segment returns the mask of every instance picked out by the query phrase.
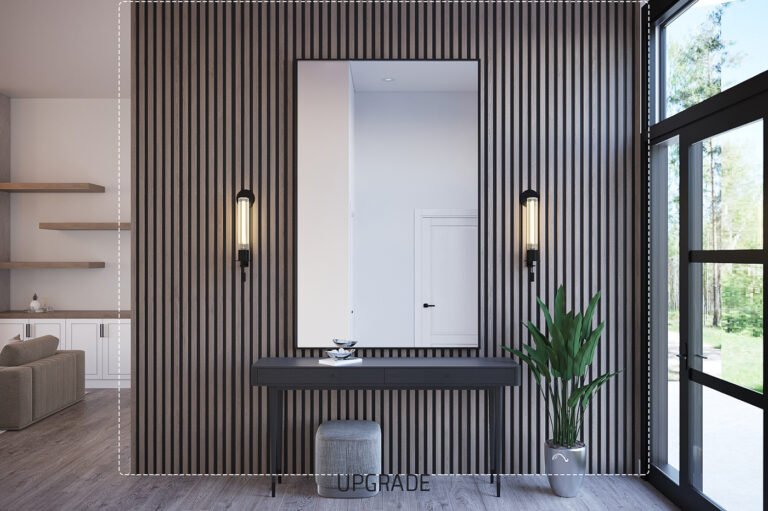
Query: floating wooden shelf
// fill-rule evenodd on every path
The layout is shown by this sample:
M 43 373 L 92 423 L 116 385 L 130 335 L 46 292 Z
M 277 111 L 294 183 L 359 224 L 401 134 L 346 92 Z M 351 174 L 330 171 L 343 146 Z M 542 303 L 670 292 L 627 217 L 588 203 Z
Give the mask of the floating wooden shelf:
M 39 222 L 39 228 L 45 230 L 85 230 L 89 231 L 100 230 L 127 230 L 131 230 L 131 224 L 127 222 L 118 223 L 116 222 Z
M 41 319 L 115 319 L 119 318 L 124 319 L 131 319 L 131 311 L 127 310 L 120 311 L 112 310 L 56 310 L 45 312 L 13 311 L 0 311 L 0 319 L 26 319 L 30 318 Z
M 103 262 L 0 262 L 0 270 L 11 269 L 86 269 L 105 268 L 105 263 Z
M 106 189 L 102 186 L 90 183 L 22 183 L 0 182 L 0 191 L 19 193 L 103 193 Z

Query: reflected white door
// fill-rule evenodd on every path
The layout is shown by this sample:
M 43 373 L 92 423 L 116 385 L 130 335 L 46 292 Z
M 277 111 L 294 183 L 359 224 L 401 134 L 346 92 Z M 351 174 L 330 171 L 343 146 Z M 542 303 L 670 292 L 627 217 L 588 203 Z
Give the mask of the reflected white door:
M 448 347 L 476 347 L 478 340 L 478 229 L 477 214 L 475 210 L 416 210 L 415 231 L 415 346 Z

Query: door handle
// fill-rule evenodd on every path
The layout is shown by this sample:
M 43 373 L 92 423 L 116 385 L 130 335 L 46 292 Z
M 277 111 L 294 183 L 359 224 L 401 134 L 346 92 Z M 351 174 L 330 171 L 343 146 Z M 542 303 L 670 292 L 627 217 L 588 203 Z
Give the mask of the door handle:
M 704 359 L 708 359 L 708 357 L 703 355 L 697 354 L 693 355 L 698 358 Z
M 423 306 L 423 308 L 432 308 L 436 306 L 433 304 L 424 303 Z

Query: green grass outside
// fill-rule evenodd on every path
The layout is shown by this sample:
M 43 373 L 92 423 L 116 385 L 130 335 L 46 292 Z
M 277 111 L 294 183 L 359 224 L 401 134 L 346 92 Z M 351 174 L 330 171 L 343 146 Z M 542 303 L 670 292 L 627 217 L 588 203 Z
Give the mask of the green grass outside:
M 741 333 L 729 333 L 718 328 L 704 327 L 704 343 L 715 348 L 720 348 L 722 359 L 722 378 L 733 383 L 763 393 L 763 338 L 755 337 Z
M 705 345 L 715 349 L 720 349 L 722 360 L 722 378 L 732 383 L 763 393 L 763 339 L 759 337 L 754 337 L 746 333 L 729 333 L 719 328 L 705 327 L 703 332 Z M 670 321 L 670 330 L 677 330 L 677 321 Z

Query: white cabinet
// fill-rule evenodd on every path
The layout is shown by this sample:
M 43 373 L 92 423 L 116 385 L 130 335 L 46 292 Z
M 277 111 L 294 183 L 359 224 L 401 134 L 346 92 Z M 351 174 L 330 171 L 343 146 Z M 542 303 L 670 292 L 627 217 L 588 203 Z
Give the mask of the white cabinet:
M 0 349 L 11 340 L 15 338 L 22 340 L 27 340 L 41 336 L 50 335 L 57 337 L 60 341 L 60 349 L 65 349 L 65 320 L 57 319 L 0 319 Z
M 102 359 L 100 331 L 101 324 L 100 320 L 90 319 L 73 319 L 66 320 L 67 330 L 67 349 L 74 350 L 81 350 L 85 352 L 85 372 L 86 380 L 94 380 L 101 379 L 102 375 Z
M 0 319 L 0 350 L 7 343 L 15 338 L 23 340 L 26 338 L 26 328 L 28 323 L 27 320 L 21 319 Z
M 130 379 L 131 369 L 131 327 L 130 320 L 104 320 L 103 327 L 104 337 L 102 341 L 103 360 L 102 373 L 103 379 Z
M 94 318 L 76 319 L 41 319 L 1 318 L 0 323 L 0 349 L 12 339 L 18 336 L 22 341 L 46 335 L 52 335 L 59 338 L 59 350 L 82 350 L 85 354 L 85 368 L 86 388 L 130 388 L 131 360 L 131 321 L 127 319 L 98 319 Z
M 57 337 L 60 341 L 60 349 L 65 349 L 65 320 L 61 319 L 0 319 L 0 347 L 16 336 L 22 340 L 27 340 L 41 336 L 50 335 Z
M 64 349 L 65 337 L 65 320 L 59 319 L 29 319 L 29 326 L 27 329 L 27 339 L 35 338 L 47 335 L 51 335 L 57 337 L 60 341 L 60 349 Z

